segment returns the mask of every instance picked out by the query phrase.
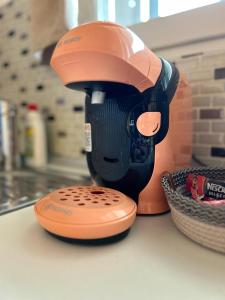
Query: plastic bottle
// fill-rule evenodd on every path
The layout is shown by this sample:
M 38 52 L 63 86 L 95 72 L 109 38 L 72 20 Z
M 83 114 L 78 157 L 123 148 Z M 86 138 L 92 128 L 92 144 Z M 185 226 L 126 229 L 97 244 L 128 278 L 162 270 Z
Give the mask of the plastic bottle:
M 18 137 L 17 142 L 18 152 L 20 159 L 20 167 L 25 167 L 26 165 L 26 127 L 27 109 L 27 103 L 28 102 L 24 101 L 22 103 L 21 102 L 17 111 L 17 133 Z
M 37 104 L 33 103 L 29 103 L 27 107 L 28 111 L 27 113 L 26 124 L 26 164 L 31 167 L 37 168 L 41 168 L 46 166 L 47 162 L 47 146 L 46 135 L 45 124 L 42 116 L 38 108 Z

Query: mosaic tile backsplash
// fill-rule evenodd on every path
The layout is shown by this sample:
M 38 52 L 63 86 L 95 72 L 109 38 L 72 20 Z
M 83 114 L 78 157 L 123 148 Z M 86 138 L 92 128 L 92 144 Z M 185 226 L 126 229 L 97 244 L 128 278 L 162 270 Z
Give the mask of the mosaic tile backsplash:
M 49 142 L 49 149 L 50 155 L 77 158 L 84 158 L 84 98 L 84 94 L 65 88 L 49 66 L 39 64 L 33 54 L 31 48 L 30 25 L 30 0 L 22 0 L 10 2 L 5 6 L 0 8 L 0 98 L 9 100 L 17 104 L 19 108 L 26 102 L 33 102 L 38 104 L 41 110 L 45 113 Z
M 19 106 L 27 101 L 38 103 L 40 107 L 46 116 L 48 133 L 49 137 L 50 154 L 54 156 L 60 156 L 72 158 L 83 158 L 85 153 L 84 148 L 84 132 L 83 128 L 84 116 L 84 94 L 75 92 L 63 87 L 60 81 L 48 66 L 38 64 L 31 50 L 30 25 L 30 1 L 26 0 L 14 1 L 9 2 L 7 6 L 0 8 L 0 98 L 8 99 Z M 225 165 L 225 116 L 224 112 L 225 106 L 225 46 L 223 51 L 212 53 L 206 51 L 178 57 L 174 61 L 179 68 L 186 73 L 193 89 L 193 116 L 194 120 L 193 151 L 194 155 L 202 162 L 209 165 Z

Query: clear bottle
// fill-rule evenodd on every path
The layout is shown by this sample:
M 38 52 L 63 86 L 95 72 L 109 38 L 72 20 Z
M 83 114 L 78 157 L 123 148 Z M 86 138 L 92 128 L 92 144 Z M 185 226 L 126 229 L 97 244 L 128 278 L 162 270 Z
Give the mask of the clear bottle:
M 46 134 L 45 123 L 43 118 L 38 108 L 37 104 L 33 103 L 29 103 L 27 107 L 28 111 L 27 113 L 26 124 L 26 162 L 28 166 L 36 168 L 41 168 L 46 166 L 47 162 L 47 145 Z
M 17 130 L 18 140 L 17 138 L 18 146 L 18 151 L 20 159 L 20 166 L 22 167 L 26 166 L 26 127 L 27 109 L 27 103 L 28 102 L 24 101 L 22 102 L 21 102 L 18 108 L 17 115 L 16 123 L 17 125 Z

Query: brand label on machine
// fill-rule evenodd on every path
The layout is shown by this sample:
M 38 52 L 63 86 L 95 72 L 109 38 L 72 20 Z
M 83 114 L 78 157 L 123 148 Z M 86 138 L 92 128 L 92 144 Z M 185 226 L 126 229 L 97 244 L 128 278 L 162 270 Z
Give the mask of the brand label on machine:
M 91 129 L 91 124 L 89 123 L 85 123 L 85 142 L 86 140 L 85 146 L 86 152 L 91 152 L 92 150 L 92 144 Z

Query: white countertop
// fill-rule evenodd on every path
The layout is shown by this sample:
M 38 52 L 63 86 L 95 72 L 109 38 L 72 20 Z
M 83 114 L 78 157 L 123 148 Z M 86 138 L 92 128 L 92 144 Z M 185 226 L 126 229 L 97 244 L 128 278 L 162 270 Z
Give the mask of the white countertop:
M 129 235 L 123 240 L 117 243 L 103 246 L 84 246 L 64 243 L 52 237 L 42 230 L 36 222 L 32 206 L 0 217 L 0 300 L 7 300 L 81 300 L 138 300 L 152 299 L 157 300 L 171 299 L 212 300 L 225 299 L 225 256 L 202 247 L 185 237 L 176 229 L 171 220 L 170 214 L 154 217 L 138 217 Z

